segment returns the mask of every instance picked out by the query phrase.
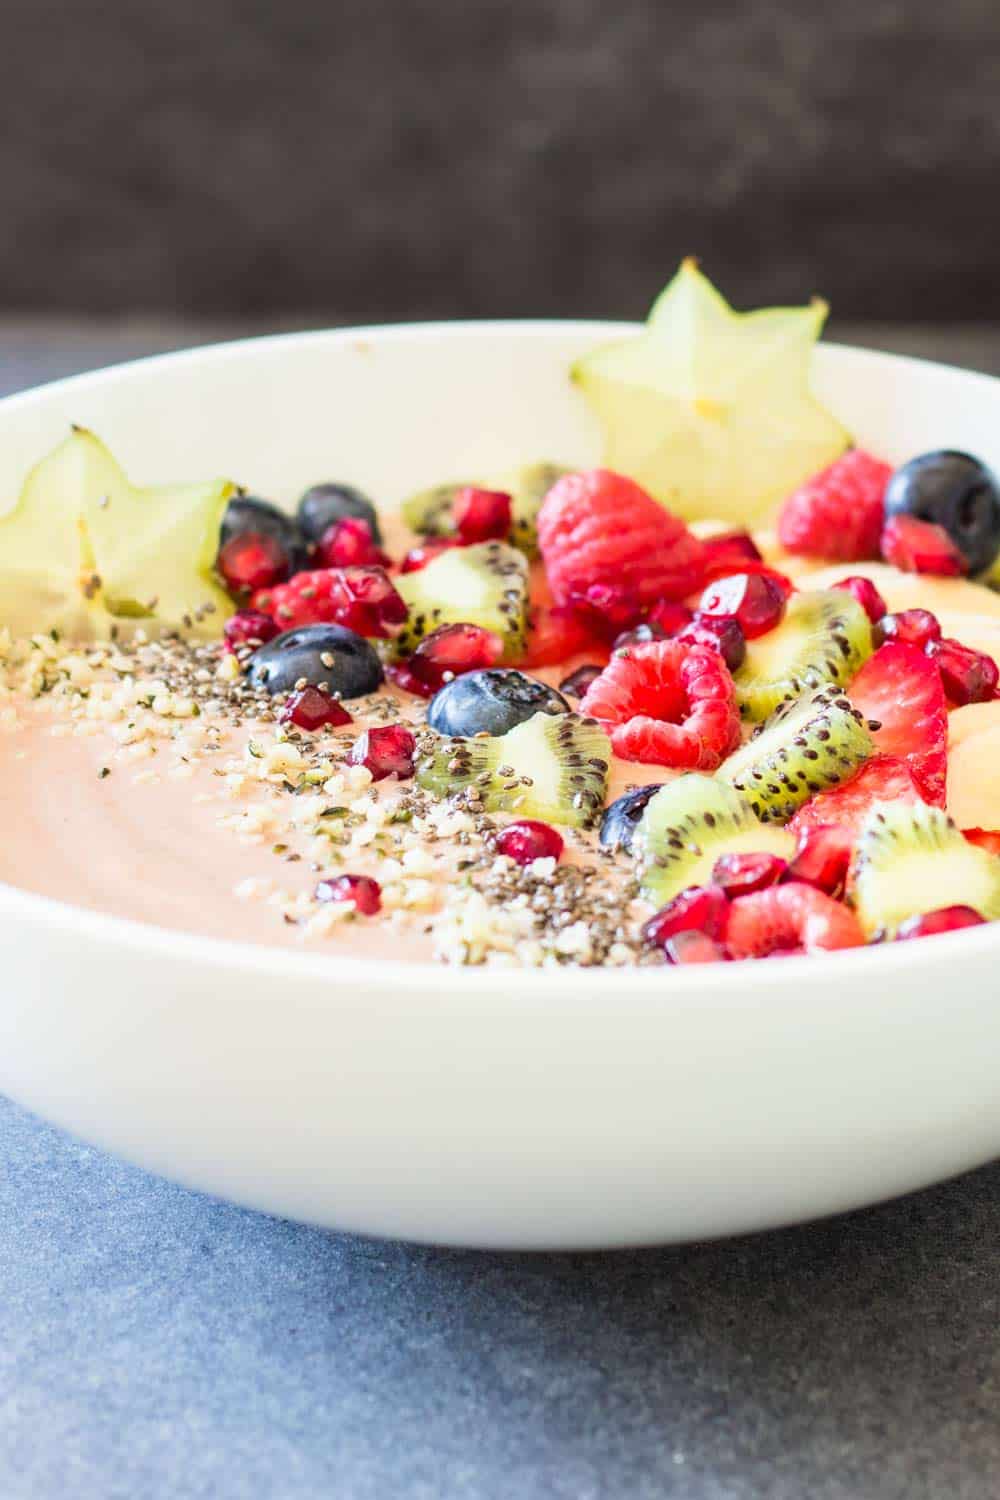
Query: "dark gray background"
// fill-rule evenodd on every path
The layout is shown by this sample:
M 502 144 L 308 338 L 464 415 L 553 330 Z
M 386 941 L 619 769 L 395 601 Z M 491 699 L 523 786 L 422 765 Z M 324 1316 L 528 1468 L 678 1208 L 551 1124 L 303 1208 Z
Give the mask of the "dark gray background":
M 85 0 L 0 0 L 0 314 L 169 312 L 172 316 L 343 321 L 439 316 L 642 313 L 682 253 L 696 252 L 736 302 L 800 298 L 821 289 L 842 318 L 917 322 L 1000 319 L 1000 106 L 1000 5 L 990 0 L 616 0 L 177 0 L 167 3 Z

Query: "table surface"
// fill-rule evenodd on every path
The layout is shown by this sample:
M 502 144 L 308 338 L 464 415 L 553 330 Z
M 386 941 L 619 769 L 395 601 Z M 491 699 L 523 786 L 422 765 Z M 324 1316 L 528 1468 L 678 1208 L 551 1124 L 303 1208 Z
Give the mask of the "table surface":
M 893 1203 L 810 1226 L 720 1243 L 599 1255 L 468 1254 L 339 1236 L 256 1215 L 166 1184 L 64 1136 L 0 1099 L 0 1495 L 6 1500 L 309 1500 L 451 1500 L 661 1500 L 992 1500 L 1000 1487 L 1000 1267 L 1000 1165 Z M 0 392 L 118 358 L 214 336 L 214 330 L 162 325 L 0 324 Z M 1000 371 L 1000 332 L 861 329 L 863 340 Z

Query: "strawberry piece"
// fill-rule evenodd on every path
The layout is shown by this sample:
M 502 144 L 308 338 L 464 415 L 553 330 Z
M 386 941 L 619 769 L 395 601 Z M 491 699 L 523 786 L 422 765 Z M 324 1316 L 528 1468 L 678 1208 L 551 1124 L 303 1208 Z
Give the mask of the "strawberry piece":
M 878 752 L 904 760 L 925 793 L 926 800 L 937 806 L 944 806 L 947 763 L 947 707 L 940 673 L 933 662 L 917 646 L 891 640 L 870 657 L 853 681 L 848 692 L 852 702 L 869 721 L 877 721 L 881 727 L 871 732 Z
M 897 800 L 915 804 L 925 800 L 922 789 L 905 760 L 886 755 L 873 756 L 850 780 L 827 791 L 817 794 L 802 806 L 787 826 L 798 839 L 814 828 L 823 827 L 839 834 L 846 850 L 852 850 L 861 827 L 874 802 Z
M 877 558 L 883 525 L 885 489 L 892 472 L 891 468 L 863 450 L 853 449 L 808 480 L 785 501 L 779 514 L 777 531 L 781 545 L 790 553 L 840 561 L 857 561 Z
M 641 644 L 615 656 L 589 688 L 580 705 L 580 714 L 598 719 L 609 729 L 613 752 L 622 759 L 712 772 L 740 741 L 740 723 L 732 678 L 719 654 L 705 647 L 668 640 Z
M 630 479 L 607 470 L 600 469 L 563 476 L 547 494 L 537 518 L 538 541 L 552 591 L 558 605 L 583 597 L 594 584 L 631 590 L 645 608 L 661 599 L 680 600 L 699 588 L 703 580 L 703 546 L 682 523 Z
M 287 582 L 256 593 L 252 601 L 253 607 L 271 615 L 282 631 L 313 623 L 339 623 L 363 636 L 386 637 L 389 633 L 387 625 L 401 623 L 407 617 L 407 607 L 389 580 L 384 570 L 377 567 L 352 567 L 339 569 L 322 569 L 297 574 Z
M 986 924 L 985 920 L 978 911 L 964 904 L 957 904 L 926 913 L 914 915 L 901 924 L 896 933 L 896 940 L 911 940 Z
M 956 577 L 964 575 L 968 570 L 967 561 L 943 527 L 906 514 L 891 516 L 882 532 L 880 544 L 884 560 L 904 572 Z
M 461 544 L 465 546 L 490 540 L 505 540 L 509 534 L 511 527 L 512 496 L 507 493 L 468 486 L 459 490 L 454 499 L 452 509 L 452 518 Z
M 979 828 L 963 829 L 964 836 L 969 842 L 994 854 L 1000 855 L 1000 831 L 986 830 Z
M 786 880 L 806 882 L 834 898 L 842 897 L 846 885 L 852 851 L 841 830 L 826 825 L 803 830 L 796 854 L 787 870 Z
M 726 930 L 726 945 L 733 959 L 762 958 L 776 952 L 791 951 L 819 952 L 861 946 L 865 940 L 859 924 L 852 911 L 812 886 L 798 882 L 789 882 L 738 898 L 731 904 Z

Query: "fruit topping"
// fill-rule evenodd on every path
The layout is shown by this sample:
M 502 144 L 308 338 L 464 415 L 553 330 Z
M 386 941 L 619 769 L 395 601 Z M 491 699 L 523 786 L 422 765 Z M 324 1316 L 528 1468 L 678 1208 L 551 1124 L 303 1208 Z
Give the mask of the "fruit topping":
M 645 622 L 629 630 L 624 631 L 614 639 L 612 644 L 614 652 L 619 652 L 641 644 L 646 644 L 652 641 L 666 639 L 668 634 L 658 626 L 650 623 Z
M 836 582 L 832 587 L 846 591 L 862 606 L 872 623 L 882 620 L 886 613 L 886 603 L 872 580 L 860 575 L 851 575 Z
M 422 640 L 413 654 L 398 667 L 389 669 L 389 675 L 408 690 L 428 698 L 434 696 L 442 686 L 461 675 L 497 665 L 503 654 L 503 642 L 499 636 L 478 626 L 462 624 L 443 625 Z
M 891 640 L 870 657 L 849 687 L 850 700 L 870 724 L 876 752 L 905 760 L 929 802 L 944 805 L 947 764 L 947 708 L 940 674 L 931 660 L 916 646 Z
M 273 639 L 278 633 L 278 627 L 271 616 L 255 610 L 242 610 L 232 615 L 223 625 L 223 637 L 226 648 L 233 652 L 242 646 L 255 648 Z
M 595 350 L 578 361 L 572 374 L 604 425 L 606 466 L 630 475 L 658 499 L 686 517 L 713 516 L 744 524 L 760 521 L 802 481 L 837 457 L 847 444 L 847 434 L 811 394 L 809 376 L 812 349 L 827 314 L 825 303 L 736 314 L 689 259 L 655 303 L 644 333 Z
M 382 540 L 376 509 L 371 501 L 359 490 L 352 486 L 333 482 L 325 482 L 310 487 L 302 496 L 297 507 L 297 519 L 300 532 L 307 542 L 317 544 L 334 523 L 345 518 L 360 519 L 366 522 L 373 540 L 380 545 Z
M 600 674 L 603 669 L 600 665 L 589 663 L 577 668 L 559 683 L 559 692 L 569 698 L 582 699 L 591 684 Z
M 906 919 L 938 910 L 943 893 L 955 904 L 969 906 L 987 920 L 1000 920 L 1000 858 L 968 842 L 942 810 L 922 804 L 908 805 L 897 803 L 875 803 L 861 829 L 856 850 L 853 890 L 855 905 L 866 936 L 892 936 Z
M 778 537 L 786 552 L 839 561 L 858 561 L 877 558 L 884 519 L 884 496 L 892 469 L 863 450 L 853 449 L 804 483 L 783 503 L 778 520 Z
M 885 561 L 904 572 L 953 577 L 963 576 L 968 570 L 966 560 L 942 526 L 904 514 L 897 514 L 888 519 L 882 533 L 881 552 Z
M 407 616 L 407 606 L 381 567 L 348 567 L 314 570 L 297 574 L 287 582 L 255 592 L 252 602 L 255 608 L 271 614 L 282 629 L 318 623 L 338 623 L 365 637 L 388 637 L 390 626 L 403 622 Z
M 652 783 L 632 789 L 621 795 L 608 806 L 603 815 L 600 827 L 599 842 L 603 848 L 632 852 L 634 838 L 648 803 L 660 788 L 661 783 Z
M 519 659 L 519 664 L 528 667 L 541 667 L 561 663 L 582 652 L 607 654 L 607 644 L 592 628 L 592 619 L 571 606 L 553 606 L 535 603 L 531 607 L 527 647 Z
M 644 941 L 651 946 L 662 948 L 669 939 L 682 932 L 699 932 L 714 940 L 724 941 L 730 903 L 721 885 L 714 884 L 707 886 L 692 886 L 680 892 L 643 925 L 642 934 Z
M 976 573 L 989 568 L 1000 551 L 1000 485 L 989 469 L 977 459 L 966 453 L 940 449 L 917 456 L 897 470 L 890 479 L 885 498 L 887 517 L 913 517 L 942 527 L 964 559 L 964 571 Z
M 512 500 L 510 494 L 500 491 L 467 486 L 460 489 L 455 496 L 452 508 L 452 520 L 461 545 L 470 545 L 486 541 L 507 539 L 512 525 Z
M 813 795 L 849 779 L 872 753 L 872 740 L 862 715 L 839 688 L 827 687 L 778 708 L 755 735 L 724 763 L 719 776 L 743 795 L 761 820 L 785 822 Z
M 670 640 L 641 644 L 615 656 L 587 691 L 579 710 L 598 719 L 610 730 L 612 747 L 619 758 L 687 769 L 714 770 L 739 741 L 739 718 L 730 674 L 719 654 L 706 648 Z
M 667 600 L 658 600 L 648 611 L 646 622 L 662 631 L 664 637 L 671 637 L 676 635 L 692 622 L 694 616 L 693 611 L 683 604 Z
M 570 705 L 560 692 L 517 670 L 494 668 L 469 672 L 444 685 L 434 696 L 427 710 L 427 724 L 440 735 L 464 738 L 483 734 L 498 737 L 541 712 L 561 715 L 570 712 Z
M 746 641 L 752 640 L 774 629 L 781 621 L 785 613 L 788 593 L 775 579 L 773 575 L 739 573 L 727 576 L 709 585 L 701 597 L 698 614 L 702 617 L 736 618 Z
M 909 940 L 958 930 L 978 925 L 984 925 L 985 919 L 976 911 L 967 905 L 953 905 L 912 917 L 901 923 L 896 933 L 896 940 Z
M 416 740 L 414 734 L 403 725 L 389 725 L 370 729 L 361 734 L 351 747 L 347 757 L 348 764 L 366 767 L 376 782 L 393 775 L 400 779 L 406 779 L 413 776 L 416 751 Z
M 830 790 L 816 795 L 802 806 L 787 826 L 801 841 L 809 830 L 821 827 L 840 836 L 848 860 L 861 827 L 875 803 L 893 800 L 910 804 L 924 801 L 923 791 L 906 762 L 895 757 L 880 754 L 871 758 L 855 776 Z
M 702 539 L 704 574 L 706 583 L 730 574 L 748 571 L 748 565 L 762 563 L 763 559 L 759 549 L 749 532 L 742 530 L 732 530 L 719 533 Z
M 397 580 L 400 593 L 410 614 L 398 638 L 400 651 L 413 651 L 419 640 L 444 624 L 455 623 L 477 625 L 502 637 L 507 658 L 515 657 L 523 648 L 527 602 L 527 564 L 522 554 L 505 543 L 493 541 L 470 546 L 450 549 L 440 554 L 419 571 L 408 573 Z
M 285 557 L 285 576 L 304 565 L 306 551 L 295 519 L 271 502 L 253 495 L 237 494 L 229 501 L 222 518 L 219 535 L 220 549 L 236 537 L 247 535 L 266 536 L 278 543 Z
M 505 811 L 570 826 L 587 827 L 595 822 L 604 804 L 611 751 L 607 736 L 597 723 L 571 713 L 558 715 L 541 712 L 498 737 L 442 738 L 418 766 L 417 779 L 423 787 L 442 796 L 462 791 L 475 806 L 488 812 Z
M 831 897 L 839 898 L 844 894 L 852 851 L 850 842 L 841 828 L 818 825 L 804 830 L 800 838 L 797 851 L 787 870 L 786 879 L 804 882 L 821 890 Z
M 762 851 L 758 852 L 733 852 L 720 855 L 712 868 L 711 879 L 712 885 L 723 891 L 730 900 L 768 887 L 778 882 L 788 869 L 787 859 L 774 853 Z
M 987 701 L 995 696 L 1000 674 L 993 658 L 963 645 L 957 640 L 946 638 L 930 642 L 927 652 L 939 670 L 945 693 L 953 704 L 964 705 Z
M 734 959 L 764 958 L 777 952 L 821 952 L 861 946 L 865 939 L 856 918 L 850 910 L 811 885 L 791 881 L 735 900 L 731 905 L 727 927 L 727 948 Z
M 894 613 L 885 613 L 879 621 L 880 633 L 883 640 L 908 644 L 923 650 L 932 642 L 940 639 L 942 634 L 941 625 L 934 614 L 922 608 L 913 608 Z
M 368 916 L 377 914 L 381 908 L 381 889 L 377 881 L 368 876 L 353 874 L 345 874 L 319 881 L 315 889 L 314 896 L 317 901 L 328 903 L 352 903 L 359 914 Z
M 369 523 L 360 517 L 345 517 L 334 522 L 324 533 L 316 549 L 316 560 L 322 568 L 336 568 L 354 566 L 386 566 L 390 561 L 374 540 Z
M 278 713 L 279 722 L 292 724 L 305 730 L 312 731 L 327 727 L 339 727 L 352 723 L 352 717 L 338 700 L 317 687 L 307 685 L 302 689 L 291 694 Z
M 265 533 L 241 532 L 223 544 L 218 553 L 216 567 L 228 590 L 236 598 L 242 598 L 253 592 L 280 582 L 288 577 L 290 566 L 286 550 L 276 538 Z
M 778 628 L 748 644 L 745 662 L 734 675 L 738 700 L 744 717 L 756 723 L 766 718 L 780 704 L 829 683 L 846 687 L 872 649 L 872 627 L 864 608 L 847 592 L 833 589 L 792 594 L 784 619 Z
M 510 498 L 509 541 L 532 557 L 537 553 L 536 517 L 543 499 L 553 485 L 567 470 L 559 465 L 542 461 L 494 475 L 486 481 L 469 481 L 435 486 L 412 496 L 404 502 L 401 511 L 403 519 L 412 530 L 430 537 L 450 536 L 458 529 L 455 508 L 456 497 L 464 490 L 481 489 L 502 492 Z M 497 535 L 508 536 L 506 531 Z
M 606 469 L 564 475 L 549 491 L 538 514 L 538 537 L 549 585 L 557 604 L 587 602 L 618 625 L 611 635 L 634 621 L 620 608 L 613 615 L 612 602 L 630 595 L 636 606 L 649 606 L 663 599 L 681 599 L 700 586 L 702 579 L 702 545 L 683 525 L 632 481 Z M 603 599 L 594 593 L 595 587 L 610 591 Z
M 663 947 L 664 956 L 668 963 L 675 965 L 698 963 L 711 963 L 725 961 L 729 958 L 723 946 L 702 932 L 682 931 L 665 940 Z
M 247 676 L 251 686 L 275 694 L 295 691 L 307 685 L 316 686 L 342 699 L 352 699 L 374 692 L 383 682 L 383 669 L 379 656 L 368 641 L 345 627 L 335 624 L 316 624 L 284 632 L 258 649 L 250 659 Z
M 731 673 L 735 673 L 746 659 L 746 639 L 738 620 L 734 617 L 722 615 L 704 615 L 699 612 L 680 630 L 675 638 L 680 641 L 707 647 L 719 653 Z
M 994 854 L 1000 855 L 1000 831 L 977 828 L 964 828 L 963 835 L 969 842 Z
M 714 778 L 693 774 L 679 778 L 658 789 L 647 804 L 636 833 L 634 849 L 642 854 L 641 884 L 645 896 L 661 905 L 691 885 L 707 885 L 718 860 L 722 854 L 769 853 L 789 860 L 795 852 L 795 840 L 783 829 L 759 822 L 748 802 L 733 788 Z
M 406 553 L 400 564 L 400 573 L 405 574 L 420 571 L 443 552 L 459 545 L 456 539 L 451 538 L 435 537 L 426 540 Z
M 559 859 L 564 846 L 563 837 L 550 825 L 533 819 L 524 819 L 510 823 L 498 833 L 495 839 L 495 846 L 498 853 L 511 859 L 522 866 L 542 858 Z

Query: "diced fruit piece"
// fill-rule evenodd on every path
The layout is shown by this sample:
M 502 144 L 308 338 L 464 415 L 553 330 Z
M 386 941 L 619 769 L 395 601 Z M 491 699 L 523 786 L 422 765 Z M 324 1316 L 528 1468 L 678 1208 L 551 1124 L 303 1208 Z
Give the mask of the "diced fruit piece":
M 889 756 L 873 756 L 854 777 L 829 791 L 818 794 L 803 805 L 787 827 L 800 839 L 812 828 L 835 831 L 841 840 L 845 858 L 849 859 L 858 834 L 873 805 L 878 802 L 896 800 L 902 803 L 923 802 L 923 792 L 905 761 Z
M 783 623 L 778 628 L 748 644 L 746 660 L 734 675 L 738 702 L 745 718 L 760 723 L 782 703 L 829 683 L 845 687 L 872 651 L 872 626 L 864 610 L 849 593 L 834 589 L 792 594 Z
M 494 541 L 445 551 L 420 570 L 398 578 L 398 589 L 410 613 L 397 641 L 402 652 L 412 651 L 421 639 L 443 624 L 457 623 L 477 625 L 502 637 L 507 658 L 514 658 L 523 650 L 527 605 L 527 564 L 521 552 L 503 543 Z
M 704 577 L 707 584 L 726 575 L 748 571 L 747 565 L 762 563 L 763 559 L 759 549 L 749 532 L 742 530 L 733 530 L 719 533 L 702 539 L 703 551 Z
M 256 610 L 242 610 L 231 616 L 224 624 L 223 635 L 226 647 L 233 652 L 242 647 L 257 647 L 273 639 L 278 633 L 278 627 L 272 618 L 268 615 Z
M 661 783 L 651 783 L 626 792 L 613 801 L 604 812 L 600 827 L 599 841 L 603 848 L 631 853 L 633 849 L 633 841 L 648 803 L 660 788 Z
M 957 640 L 946 638 L 929 643 L 928 653 L 939 670 L 944 690 L 952 703 L 962 705 L 987 701 L 995 695 L 1000 674 L 993 658 L 965 646 Z
M 849 779 L 872 753 L 872 740 L 862 715 L 839 688 L 827 687 L 776 709 L 755 736 L 734 753 L 721 768 L 720 777 L 742 794 L 761 820 L 786 822 L 809 797 Z
M 308 542 L 317 543 L 335 522 L 347 518 L 357 518 L 366 522 L 375 543 L 381 545 L 382 537 L 376 510 L 370 499 L 353 486 L 335 482 L 323 482 L 310 487 L 301 497 L 297 510 L 298 525 L 302 535 Z
M 850 593 L 866 612 L 870 621 L 874 623 L 883 619 L 886 614 L 886 604 L 874 583 L 866 577 L 859 575 L 851 575 L 836 582 L 832 587 Z
M 607 646 L 591 627 L 592 621 L 571 606 L 549 606 L 545 604 L 536 604 L 531 608 L 527 647 L 519 663 L 527 667 L 540 667 L 559 664 L 583 652 L 591 654 L 597 649 L 606 654 Z
M 722 890 L 730 900 L 742 895 L 747 895 L 775 884 L 782 878 L 788 868 L 787 860 L 777 854 L 766 852 L 723 853 L 716 861 L 711 874 L 712 884 Z
M 914 608 L 894 613 L 885 613 L 879 622 L 881 636 L 884 640 L 905 643 L 923 650 L 932 642 L 940 639 L 942 634 L 941 625 L 934 614 L 922 608 Z
M 287 582 L 255 592 L 252 602 L 254 607 L 272 615 L 283 630 L 315 623 L 338 623 L 366 637 L 386 637 L 390 633 L 388 627 L 406 620 L 407 607 L 381 567 L 349 567 L 301 572 Z
M 241 532 L 231 538 L 219 550 L 216 567 L 230 594 L 237 598 L 278 583 L 288 577 L 290 565 L 285 549 L 276 538 L 264 533 Z
M 895 515 L 888 519 L 882 533 L 880 547 L 884 560 L 904 572 L 958 577 L 967 572 L 967 563 L 945 530 L 936 524 L 919 520 L 909 515 Z
M 676 965 L 699 963 L 710 963 L 727 961 L 729 955 L 720 943 L 701 932 L 682 931 L 667 939 L 663 946 L 663 954 L 669 964 Z
M 548 824 L 531 819 L 524 819 L 510 823 L 496 835 L 495 844 L 497 852 L 525 866 L 537 859 L 546 858 L 559 859 L 565 844 L 560 834 Z
M 511 495 L 501 491 L 466 486 L 458 491 L 453 502 L 452 513 L 455 530 L 462 545 L 470 545 L 490 540 L 504 540 L 508 537 L 512 524 Z
M 222 518 L 219 536 L 220 550 L 234 538 L 250 534 L 270 537 L 280 545 L 285 557 L 284 577 L 304 566 L 306 551 L 294 517 L 290 516 L 273 503 L 256 496 L 238 493 L 229 501 Z
M 926 799 L 938 805 L 944 804 L 947 767 L 947 709 L 940 675 L 932 661 L 917 647 L 892 640 L 870 657 L 849 687 L 850 701 L 870 723 L 876 752 L 904 759 L 924 792 Z
M 784 616 L 788 594 L 772 577 L 761 574 L 732 574 L 715 582 L 706 589 L 699 603 L 699 616 L 735 618 L 739 624 L 745 639 L 749 641 L 774 629 Z
M 440 795 L 466 791 L 474 793 L 476 804 L 489 812 L 503 811 L 582 828 L 591 825 L 600 814 L 605 798 L 611 751 L 607 736 L 596 722 L 573 714 L 551 715 L 542 711 L 499 737 L 443 738 L 421 762 L 416 778 L 423 787 Z
M 569 471 L 558 465 L 543 461 L 493 475 L 482 482 L 482 487 L 506 493 L 511 497 L 510 542 L 530 556 L 537 555 L 536 517 L 544 497 L 559 478 Z M 456 495 L 464 489 L 480 487 L 480 481 L 464 481 L 435 486 L 412 496 L 404 502 L 401 511 L 403 519 L 412 530 L 427 536 L 450 536 L 456 528 L 453 510 Z
M 291 724 L 311 732 L 326 727 L 340 727 L 352 722 L 351 716 L 339 701 L 317 687 L 308 686 L 291 694 L 278 714 L 279 722 Z
M 797 951 L 812 953 L 843 949 L 863 945 L 864 936 L 856 918 L 850 910 L 811 885 L 790 881 L 732 902 L 727 927 L 727 948 L 734 959 L 764 958 L 776 952 Z
M 600 674 L 603 669 L 600 665 L 591 663 L 583 665 L 577 668 L 559 683 L 559 691 L 568 698 L 582 699 L 591 684 Z
M 669 640 L 642 644 L 616 655 L 587 691 L 579 710 L 600 720 L 610 731 L 613 750 L 620 758 L 686 769 L 714 770 L 739 741 L 739 718 L 730 674 L 720 656 L 707 648 Z
M 500 636 L 475 625 L 452 624 L 442 626 L 421 640 L 416 650 L 405 664 L 409 673 L 428 690 L 427 696 L 437 692 L 444 684 L 466 673 L 496 666 L 503 654 L 504 644 Z
M 803 830 L 796 854 L 788 867 L 785 879 L 805 882 L 835 898 L 842 897 L 846 885 L 852 850 L 851 846 L 842 829 L 828 826 L 817 826 Z
M 778 535 L 782 546 L 789 553 L 841 561 L 858 561 L 877 558 L 884 517 L 884 495 L 892 468 L 863 450 L 853 448 L 804 483 L 784 502 L 778 520 Z
M 404 574 L 419 571 L 440 554 L 459 545 L 456 538 L 434 537 L 426 540 L 406 553 L 400 564 L 400 572 Z
M 637 591 L 629 585 L 603 583 L 592 583 L 585 590 L 571 594 L 568 603 L 581 617 L 595 636 L 606 641 L 613 641 L 621 632 L 639 624 L 643 611 L 643 605 Z
M 910 516 L 942 527 L 963 557 L 968 571 L 975 573 L 989 568 L 1000 551 L 1000 485 L 991 471 L 979 460 L 966 453 L 952 450 L 939 450 L 920 455 L 906 463 L 893 474 L 886 491 L 886 516 Z
M 679 893 L 642 926 L 642 938 L 648 945 L 662 948 L 669 939 L 682 932 L 700 932 L 715 940 L 724 940 L 729 908 L 727 896 L 718 884 L 700 887 L 692 886 Z
M 660 788 L 648 802 L 635 836 L 635 848 L 644 854 L 641 881 L 644 895 L 661 905 L 689 886 L 708 884 L 719 856 L 728 853 L 772 853 L 789 860 L 795 851 L 795 840 L 781 828 L 759 822 L 748 802 L 731 787 L 714 778 L 693 774 L 678 778 Z
M 731 673 L 735 673 L 746 659 L 746 639 L 738 620 L 733 617 L 721 615 L 704 615 L 699 612 L 675 635 L 677 640 L 707 647 L 718 652 Z
M 920 938 L 985 924 L 985 919 L 976 911 L 966 905 L 953 905 L 909 918 L 900 925 L 896 933 L 896 940 L 906 940 Z
M 967 905 L 988 920 L 1000 919 L 1000 858 L 969 843 L 942 810 L 922 804 L 875 803 L 861 829 L 857 847 L 853 887 L 855 905 L 866 936 L 892 935 L 907 918 L 938 910 L 943 892 L 956 904 Z
M 808 476 L 832 461 L 846 447 L 847 433 L 811 395 L 809 373 L 812 350 L 826 316 L 826 305 L 817 301 L 807 307 L 760 310 L 751 314 L 736 314 L 689 259 L 657 300 L 644 333 L 595 350 L 576 363 L 572 374 L 604 425 L 607 466 L 632 476 L 663 503 L 687 517 L 709 516 L 754 525 Z
M 403 725 L 387 725 L 373 728 L 362 733 L 351 747 L 347 757 L 348 764 L 366 767 L 376 782 L 393 775 L 400 779 L 407 779 L 413 775 L 416 752 L 416 740 L 414 734 Z
M 317 884 L 314 894 L 317 901 L 328 903 L 341 903 L 352 902 L 357 912 L 365 916 L 375 915 L 381 908 L 381 888 L 376 880 L 367 876 L 355 874 L 344 874 L 322 880 Z
M 316 560 L 322 568 L 337 568 L 353 566 L 387 566 L 390 560 L 374 541 L 369 523 L 360 517 L 345 517 L 334 522 L 323 534 L 316 551 Z
M 570 705 L 560 693 L 547 685 L 515 669 L 492 668 L 470 672 L 441 687 L 428 707 L 427 724 L 438 734 L 466 739 L 481 734 L 499 737 L 539 713 L 564 714 L 570 712 Z
M 549 491 L 538 514 L 538 536 L 549 584 L 558 605 L 584 600 L 595 586 L 631 592 L 641 606 L 684 597 L 699 587 L 702 579 L 702 545 L 677 518 L 672 516 L 630 479 L 606 469 L 564 475 Z
M 982 848 L 995 855 L 1000 855 L 1000 831 L 988 830 L 977 828 L 965 828 L 962 835 L 970 842 L 978 847 Z
M 305 685 L 318 686 L 341 698 L 350 699 L 374 692 L 383 682 L 383 669 L 379 656 L 368 641 L 347 628 L 334 624 L 318 624 L 284 632 L 254 652 L 249 664 L 248 679 L 251 686 L 272 694 L 292 692 Z
M 660 629 L 667 638 L 676 635 L 692 622 L 694 616 L 692 610 L 685 605 L 674 601 L 660 600 L 651 607 L 647 616 L 647 623 Z
M 126 621 L 138 622 L 150 633 L 170 629 L 192 637 L 217 638 L 233 605 L 215 578 L 214 568 L 221 518 L 236 489 L 230 481 L 141 489 L 133 486 L 107 448 L 89 431 L 75 427 L 69 437 L 30 471 L 16 505 L 0 518 L 0 622 L 18 636 L 53 630 L 72 639 L 108 638 L 113 627 L 127 629 Z

